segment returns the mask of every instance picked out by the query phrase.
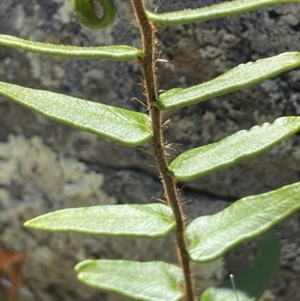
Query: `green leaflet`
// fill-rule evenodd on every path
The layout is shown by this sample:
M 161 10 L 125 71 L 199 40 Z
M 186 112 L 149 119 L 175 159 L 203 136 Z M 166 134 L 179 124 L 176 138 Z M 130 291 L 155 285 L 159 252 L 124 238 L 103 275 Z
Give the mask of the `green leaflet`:
M 39 216 L 25 223 L 24 226 L 42 230 L 63 232 L 70 231 L 99 235 L 122 236 L 155 237 L 161 237 L 166 235 L 174 228 L 175 224 L 172 211 L 169 206 L 161 204 L 149 204 L 145 205 L 108 205 L 80 208 L 65 209 Z
M 225 17 L 249 12 L 257 10 L 262 8 L 280 4 L 289 3 L 296 3 L 300 2 L 300 0 L 235 0 L 233 1 L 229 1 L 210 6 L 197 9 L 188 9 L 180 11 L 164 13 L 154 13 L 147 11 L 147 17 L 149 20 L 159 24 L 165 25 L 172 26 L 190 23 L 201 22 Z
M 91 30 L 95 30 L 102 29 L 112 24 L 115 18 L 115 9 L 113 4 L 111 0 L 96 0 L 101 4 L 103 8 L 103 14 L 100 18 L 96 15 L 95 11 L 94 2 L 90 0 L 72 0 L 72 4 L 75 15 L 80 24 L 87 29 Z
M 300 130 L 300 117 L 282 117 L 275 120 L 273 124 L 265 123 L 261 126 L 255 126 L 249 130 L 243 130 L 236 133 L 217 142 L 193 149 L 187 151 L 178 156 L 170 165 L 169 170 L 169 174 L 179 180 L 185 181 L 192 180 L 197 178 L 214 172 L 226 167 L 233 165 L 242 160 L 255 155 L 264 151 L 286 138 L 294 134 Z
M 268 233 L 263 237 L 263 241 L 261 242 L 257 256 L 251 265 L 240 272 L 234 275 L 235 284 L 239 301 L 255 301 L 260 300 L 260 297 L 268 286 L 279 265 L 280 251 L 280 246 L 279 241 L 273 233 Z M 237 301 L 236 296 L 233 291 L 231 282 L 228 280 L 218 285 L 207 289 L 206 289 L 201 296 L 200 301 Z
M 160 95 L 159 100 L 154 104 L 162 110 L 168 110 L 175 109 L 201 102 L 211 98 L 226 94 L 244 88 L 246 88 L 261 82 L 267 79 L 278 75 L 283 72 L 300 66 L 300 52 L 287 52 L 276 56 L 242 64 L 230 70 L 218 77 L 202 84 L 183 89 L 178 88 L 172 89 Z
M 180 300 L 183 296 L 180 285 L 183 280 L 183 275 L 181 269 L 177 266 L 161 262 L 140 262 L 116 260 L 88 260 L 80 263 L 75 267 L 75 270 L 78 274 L 78 279 L 86 284 L 96 288 L 116 292 L 135 299 L 147 301 L 175 301 Z
M 147 141 L 153 136 L 149 126 L 149 116 L 145 114 L 119 108 L 72 97 L 56 93 L 45 91 L 26 88 L 8 83 L 0 82 L 0 94 L 6 96 L 15 102 L 43 115 L 58 122 L 64 123 L 77 129 L 93 133 L 101 137 L 106 138 L 126 146 L 133 147 L 137 146 Z
M 239 200 L 217 214 L 200 217 L 192 221 L 187 227 L 185 234 L 188 246 L 188 251 L 192 260 L 198 262 L 205 262 L 213 260 L 223 255 L 233 247 L 245 241 L 264 233 L 283 220 L 295 212 L 300 209 L 300 182 L 266 193 L 247 197 Z
M 70 58 L 83 59 L 109 59 L 119 61 L 128 60 L 133 59 L 139 56 L 143 56 L 143 51 L 139 49 L 132 47 L 124 45 L 105 46 L 95 47 L 80 47 L 59 45 L 36 42 L 30 41 L 15 37 L 7 35 L 0 35 L 0 45 L 37 53 L 45 55 L 64 57 Z

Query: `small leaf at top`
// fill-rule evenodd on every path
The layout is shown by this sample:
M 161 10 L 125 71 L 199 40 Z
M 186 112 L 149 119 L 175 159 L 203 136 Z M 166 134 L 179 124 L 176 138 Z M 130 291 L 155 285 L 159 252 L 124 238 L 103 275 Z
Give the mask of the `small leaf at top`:
M 282 117 L 275 120 L 274 124 L 265 123 L 261 126 L 255 126 L 249 130 L 243 130 L 236 133 L 217 142 L 193 149 L 187 151 L 178 156 L 171 164 L 169 169 L 169 173 L 178 180 L 186 181 L 195 179 L 202 176 L 209 174 L 221 169 L 232 165 L 242 160 L 255 155 L 268 149 L 277 143 L 294 134 L 300 130 L 300 117 Z
M 174 228 L 175 224 L 172 211 L 169 206 L 161 204 L 154 204 L 138 205 L 135 204 L 131 205 L 108 205 L 80 208 L 65 209 L 39 216 L 23 224 L 27 227 L 43 230 L 62 232 L 71 231 L 99 235 L 122 236 L 155 237 L 159 237 L 164 236 Z
M 78 274 L 78 279 L 86 284 L 95 288 L 101 289 L 109 291 L 113 291 L 118 293 L 135 299 L 147 301 L 174 301 L 181 300 L 183 296 L 183 293 L 181 289 L 181 284 L 183 280 L 183 274 L 181 269 L 177 266 L 162 262 L 140 262 L 116 260 L 89 260 L 79 263 L 75 268 L 75 270 Z
M 223 255 L 235 246 L 245 241 L 264 233 L 283 220 L 295 212 L 300 209 L 300 182 L 266 193 L 242 198 L 223 210 L 216 214 L 200 217 L 192 221 L 187 227 L 185 235 L 191 260 L 198 262 L 207 262 L 215 259 Z
M 7 83 L 0 82 L 0 94 L 6 96 L 15 102 L 26 107 L 51 119 L 68 125 L 80 130 L 86 131 L 119 143 L 126 146 L 133 147 L 140 145 L 149 140 L 152 136 L 149 123 L 149 116 L 145 114 L 98 103 L 77 98 L 61 94 L 46 91 L 31 89 Z
M 239 14 L 245 13 L 257 10 L 262 8 L 280 4 L 289 3 L 296 3 L 300 2 L 300 0 L 236 0 L 232 1 L 224 2 L 221 3 L 196 9 L 187 9 L 179 11 L 163 13 L 154 13 L 147 11 L 146 13 L 149 20 L 162 25 L 174 26 L 178 25 L 191 23 L 202 22 L 216 19 Z
M 97 30 L 102 29 L 110 25 L 114 22 L 115 16 L 115 8 L 111 0 L 98 0 L 102 7 L 102 16 L 100 17 L 96 14 L 96 10 L 95 6 L 94 1 L 78 0 L 72 0 L 73 10 L 76 16 L 78 21 L 87 29 L 92 30 Z
M 287 52 L 279 55 L 268 58 L 261 59 L 254 62 L 249 62 L 245 64 L 241 64 L 221 75 L 209 81 L 198 85 L 183 89 L 177 88 L 169 90 L 160 95 L 159 100 L 154 104 L 162 110 L 168 110 L 175 109 L 194 104 L 241 89 L 246 88 L 261 82 L 269 78 L 276 76 L 285 71 L 300 67 L 300 52 Z
M 71 46 L 59 45 L 37 42 L 26 40 L 12 36 L 0 34 L 0 45 L 19 49 L 27 51 L 41 54 L 45 55 L 81 59 L 109 59 L 119 61 L 128 60 L 133 59 L 139 56 L 143 56 L 143 51 L 139 49 L 130 46 L 122 45 L 105 46 L 93 47 L 85 47 Z
M 259 248 L 258 255 L 250 266 L 234 275 L 236 291 L 239 301 L 255 301 L 260 300 L 260 297 L 268 286 L 279 265 L 280 251 L 280 246 L 279 241 L 273 233 L 267 233 L 263 238 Z M 237 301 L 237 299 L 230 281 L 228 280 L 218 285 L 207 289 L 206 289 L 201 296 L 200 301 Z

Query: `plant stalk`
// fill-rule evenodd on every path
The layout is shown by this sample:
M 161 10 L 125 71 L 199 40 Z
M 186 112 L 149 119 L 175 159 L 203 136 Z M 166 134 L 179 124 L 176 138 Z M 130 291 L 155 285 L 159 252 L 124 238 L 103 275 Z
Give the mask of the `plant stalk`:
M 195 301 L 193 273 L 192 272 L 192 265 L 189 258 L 184 238 L 184 230 L 185 228 L 184 217 L 180 203 L 178 189 L 176 184 L 176 180 L 168 175 L 168 161 L 163 140 L 162 113 L 158 108 L 154 106 L 154 102 L 158 99 L 156 75 L 155 72 L 155 52 L 156 48 L 155 37 L 155 28 L 154 24 L 150 23 L 147 18 L 145 12 L 144 0 L 131 0 L 141 33 L 144 56 L 138 59 L 143 72 L 144 87 L 151 119 L 151 124 L 153 132 L 153 138 L 151 139 L 151 143 L 162 183 L 163 185 L 165 198 L 172 209 L 176 222 L 175 233 L 178 259 L 184 274 L 184 282 L 183 286 L 185 297 L 185 301 Z

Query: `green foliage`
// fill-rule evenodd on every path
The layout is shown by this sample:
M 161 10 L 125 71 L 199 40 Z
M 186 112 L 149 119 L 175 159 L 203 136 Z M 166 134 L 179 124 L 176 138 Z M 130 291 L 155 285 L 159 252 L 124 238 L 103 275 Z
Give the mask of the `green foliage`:
M 111 0 L 97 0 L 103 7 L 103 14 L 101 18 L 98 17 L 95 11 L 94 2 L 90 0 L 72 0 L 73 9 L 78 21 L 87 29 L 94 30 L 100 29 L 104 28 L 113 23 L 115 16 L 115 9 Z
M 6 35 L 0 35 L 0 45 L 9 47 L 13 47 L 30 52 L 38 53 L 44 55 L 64 57 L 70 58 L 85 59 L 109 59 L 119 61 L 133 59 L 139 56 L 143 56 L 143 51 L 133 47 L 124 45 L 105 46 L 93 47 L 80 47 L 50 44 L 30 41 L 15 37 Z
M 213 260 L 221 256 L 235 246 L 245 241 L 255 237 L 267 231 L 296 211 L 300 209 L 299 194 L 300 196 L 300 183 L 295 183 L 267 193 L 246 197 L 237 201 L 227 208 L 216 214 L 197 218 L 188 225 L 186 231 L 186 237 L 188 244 L 188 248 L 191 259 L 198 262 L 204 262 Z
M 198 22 L 202 22 L 235 15 L 249 12 L 263 8 L 268 7 L 275 5 L 287 3 L 296 3 L 300 2 L 299 0 L 232 0 L 234 1 L 223 2 L 209 7 L 205 7 L 197 9 L 188 9 L 180 11 L 165 13 L 154 13 L 147 11 L 148 19 L 156 23 L 163 25 L 175 26 L 178 25 Z
M 74 231 L 97 235 L 158 237 L 163 236 L 174 229 L 180 267 L 161 262 L 143 262 L 100 260 L 90 260 L 77 264 L 76 269 L 79 279 L 89 285 L 100 289 L 111 290 L 136 299 L 154 301 L 176 300 L 195 301 L 192 274 L 190 261 L 204 262 L 218 258 L 237 245 L 249 239 L 261 235 L 299 209 L 300 182 L 264 194 L 246 197 L 236 202 L 217 214 L 197 218 L 189 224 L 185 225 L 177 192 L 176 180 L 191 180 L 234 164 L 243 159 L 260 153 L 293 134 L 299 131 L 300 117 L 280 117 L 272 123 L 254 127 L 248 131 L 240 131 L 218 142 L 187 151 L 177 157 L 168 165 L 165 149 L 162 143 L 161 111 L 179 108 L 197 103 L 237 90 L 251 86 L 286 71 L 300 66 L 300 52 L 290 52 L 238 66 L 216 78 L 196 86 L 185 89 L 175 88 L 164 93 L 157 99 L 153 99 L 153 95 L 157 95 L 157 85 L 152 70 L 155 64 L 153 54 L 156 46 L 152 38 L 155 28 L 146 18 L 156 23 L 164 25 L 173 25 L 204 21 L 243 13 L 277 4 L 300 1 L 276 0 L 235 0 L 208 7 L 161 14 L 147 12 L 141 0 L 131 0 L 142 35 L 143 49 L 139 50 L 130 46 L 80 47 L 51 45 L 0 35 L 0 45 L 43 54 L 90 59 L 103 58 L 117 60 L 125 60 L 137 58 L 144 74 L 145 92 L 147 96 L 149 115 L 122 109 L 51 92 L 26 88 L 7 83 L 0 82 L 0 94 L 4 95 L 17 103 L 54 120 L 117 142 L 123 145 L 131 147 L 139 145 L 150 140 L 163 184 L 167 204 L 98 206 L 88 208 L 66 209 L 38 217 L 26 223 L 25 226 L 50 231 Z M 278 265 L 280 250 L 278 241 L 271 233 L 264 237 L 259 254 L 251 266 L 235 276 L 240 301 L 257 301 L 268 284 Z M 102 28 L 112 23 L 115 15 L 115 10 L 111 1 L 106 0 L 98 1 L 103 5 L 104 13 L 100 19 L 96 14 L 91 0 L 72 0 L 75 14 L 82 25 L 90 29 Z M 200 301 L 236 301 L 235 296 L 228 281 L 205 291 L 201 297 Z
M 242 64 L 228 71 L 224 74 L 214 79 L 193 87 L 185 89 L 176 88 L 168 91 L 162 94 L 156 104 L 160 109 L 165 110 L 175 109 L 194 104 L 204 101 L 208 99 L 251 86 L 269 78 L 276 76 L 285 71 L 296 68 L 300 66 L 300 52 L 286 52 L 288 53 L 283 53 L 277 56 L 259 60 L 255 62 L 249 62 L 245 64 Z
M 26 88 L 8 83 L 0 82 L 0 94 L 5 95 L 15 102 L 56 121 L 66 124 L 75 128 L 95 134 L 101 137 L 115 141 L 123 145 L 132 147 L 137 146 L 150 139 L 152 134 L 149 124 L 149 117 L 145 114 L 134 112 L 127 110 L 89 101 L 51 92 Z
M 91 207 L 70 209 L 66 209 L 40 216 L 25 223 L 25 226 L 41 230 L 56 231 L 62 232 L 69 231 L 79 232 L 91 234 L 118 236 L 161 237 L 169 233 L 174 228 L 175 223 L 172 211 L 169 206 L 161 204 L 151 204 L 147 205 L 107 205 Z
M 187 151 L 178 156 L 170 165 L 169 173 L 177 179 L 184 181 L 192 180 L 202 176 L 210 174 L 223 168 L 228 167 L 244 159 L 251 157 L 268 149 L 277 143 L 299 131 L 300 127 L 300 117 L 282 117 L 275 120 L 273 124 L 266 123 L 261 126 L 255 126 L 249 130 L 243 130 L 236 133 L 217 142 L 193 149 Z
M 166 301 L 164 300 L 176 301 L 182 299 L 183 293 L 180 287 L 183 279 L 182 271 L 179 267 L 162 262 L 138 262 L 130 261 L 108 260 L 88 260 L 78 264 L 75 268 L 75 270 L 78 274 L 78 278 L 85 283 L 91 286 L 112 291 L 118 292 L 122 294 L 136 299 L 148 301 Z
M 238 273 L 234 276 L 237 289 L 237 294 L 240 301 L 257 301 L 266 288 L 269 282 L 276 271 L 278 265 L 280 254 L 280 245 L 275 235 L 271 232 L 264 236 L 259 249 L 257 257 L 251 265 Z M 200 301 L 213 301 L 217 300 L 228 301 L 237 301 L 236 296 L 233 292 L 231 282 L 228 280 L 214 287 L 206 289 L 202 295 Z

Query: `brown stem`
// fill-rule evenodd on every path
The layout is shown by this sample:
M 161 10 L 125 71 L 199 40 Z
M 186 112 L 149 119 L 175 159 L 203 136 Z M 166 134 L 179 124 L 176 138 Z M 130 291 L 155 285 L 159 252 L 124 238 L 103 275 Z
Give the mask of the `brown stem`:
M 154 102 L 158 99 L 156 78 L 155 71 L 155 39 L 154 35 L 155 31 L 155 26 L 148 21 L 145 12 L 145 8 L 143 0 L 131 0 L 141 32 L 144 53 L 144 57 L 140 58 L 140 64 L 143 71 L 145 92 L 151 117 L 151 124 L 154 135 L 151 142 L 164 190 L 165 197 L 168 203 L 172 208 L 176 223 L 175 233 L 177 248 L 177 255 L 184 274 L 184 283 L 185 301 L 194 301 L 194 284 L 191 263 L 188 254 L 184 238 L 184 230 L 185 226 L 182 209 L 180 203 L 178 190 L 176 184 L 176 180 L 168 175 L 168 162 L 163 141 L 162 128 L 162 113 L 158 108 L 154 106 Z

